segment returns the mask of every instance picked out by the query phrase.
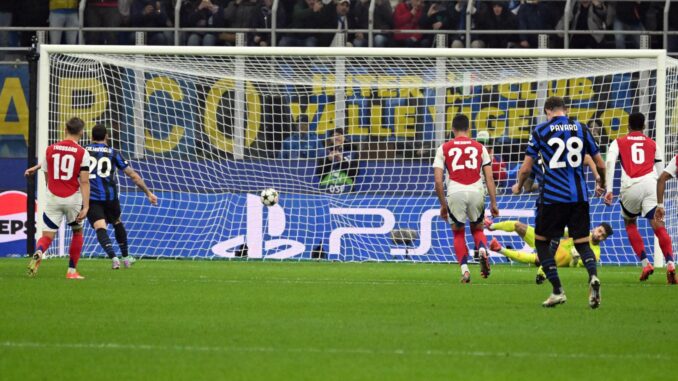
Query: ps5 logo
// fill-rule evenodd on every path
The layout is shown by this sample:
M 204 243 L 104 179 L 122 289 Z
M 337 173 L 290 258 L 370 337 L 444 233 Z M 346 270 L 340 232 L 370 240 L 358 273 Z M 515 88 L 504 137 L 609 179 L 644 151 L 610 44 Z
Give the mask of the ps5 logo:
M 346 208 L 328 208 L 330 218 L 326 226 L 319 224 L 310 227 L 315 233 L 307 237 L 302 232 L 309 228 L 299 229 L 298 224 L 306 225 L 310 223 L 306 217 L 293 215 L 291 232 L 300 232 L 299 241 L 294 239 L 282 238 L 287 228 L 286 214 L 280 204 L 270 207 L 264 207 L 258 196 L 246 195 L 246 221 L 245 232 L 213 246 L 211 251 L 218 257 L 235 257 L 238 249 L 247 244 L 249 258 L 286 259 L 304 254 L 307 248 L 313 247 L 323 241 L 311 241 L 316 237 L 330 237 L 325 243 L 329 254 L 334 258 L 343 258 L 350 256 L 361 258 L 371 257 L 367 250 L 378 256 L 388 253 L 393 256 L 423 256 L 431 253 L 434 239 L 437 243 L 445 236 L 450 235 L 450 230 L 439 221 L 439 208 L 424 208 L 419 215 L 409 215 L 404 218 L 410 222 L 418 217 L 418 227 L 419 235 L 415 247 L 403 247 L 391 243 L 385 244 L 383 237 L 391 233 L 396 226 L 396 218 L 393 212 L 386 208 L 366 208 L 362 207 Z M 503 209 L 502 216 L 530 217 L 532 211 L 518 209 Z M 317 210 L 309 214 L 327 213 L 327 209 L 316 205 Z M 516 233 L 492 232 L 493 235 L 514 234 Z M 446 253 L 450 248 L 444 248 Z
M 293 257 L 302 254 L 305 250 L 305 245 L 298 241 L 289 239 L 277 238 L 271 239 L 264 241 L 264 207 L 259 197 L 247 194 L 247 202 L 246 233 L 235 237 L 217 244 L 212 247 L 212 252 L 216 255 L 222 257 L 235 257 L 237 249 L 244 244 L 247 244 L 249 258 L 263 258 L 265 253 L 283 247 L 284 248 L 264 257 L 274 259 L 281 259 Z M 281 237 L 285 231 L 286 225 L 285 212 L 279 204 L 267 208 L 268 213 L 266 233 L 271 237 Z
M 329 254 L 341 255 L 342 251 L 342 237 L 349 235 L 368 235 L 387 234 L 391 232 L 395 226 L 395 216 L 389 209 L 383 208 L 330 208 L 330 214 L 334 216 L 338 215 L 342 216 L 353 215 L 372 216 L 377 215 L 381 217 L 383 221 L 382 226 L 372 227 L 341 227 L 331 231 L 329 243 Z M 431 247 L 432 227 L 432 221 L 439 214 L 439 209 L 428 209 L 420 216 L 420 234 L 419 245 L 415 248 L 400 248 L 394 247 L 390 248 L 390 255 L 403 255 L 416 256 L 428 254 Z

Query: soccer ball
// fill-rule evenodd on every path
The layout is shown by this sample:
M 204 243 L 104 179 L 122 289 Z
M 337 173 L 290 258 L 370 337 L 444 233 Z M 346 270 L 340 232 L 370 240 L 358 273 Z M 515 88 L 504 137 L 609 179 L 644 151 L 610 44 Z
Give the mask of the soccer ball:
M 279 195 L 277 191 L 273 188 L 267 188 L 261 192 L 261 202 L 265 205 L 270 207 L 276 205 L 278 201 Z

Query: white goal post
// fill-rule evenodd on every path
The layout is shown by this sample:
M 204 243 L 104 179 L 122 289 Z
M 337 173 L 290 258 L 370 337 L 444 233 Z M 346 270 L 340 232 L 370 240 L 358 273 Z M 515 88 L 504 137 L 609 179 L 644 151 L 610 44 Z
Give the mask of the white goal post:
M 571 116 L 590 126 L 603 150 L 615 138 L 624 133 L 629 112 L 641 111 L 648 117 L 648 132 L 664 150 L 666 160 L 677 152 L 678 104 L 678 62 L 661 50 L 593 50 L 310 48 L 42 45 L 39 68 L 38 153 L 43 156 L 47 146 L 60 138 L 65 120 L 76 115 L 85 121 L 87 131 L 97 122 L 108 126 L 112 146 L 121 152 L 160 197 L 160 206 L 151 208 L 132 183 L 120 176 L 120 197 L 132 255 L 155 257 L 224 258 L 246 255 L 254 259 L 290 259 L 454 261 L 449 227 L 437 217 L 437 201 L 433 191 L 431 163 L 435 148 L 449 137 L 452 117 L 460 113 L 470 117 L 473 134 L 494 149 L 503 219 L 518 219 L 531 223 L 536 193 L 513 196 L 509 192 L 531 128 L 543 120 L 543 101 L 553 94 L 567 99 Z M 616 232 L 603 246 L 602 264 L 636 263 L 627 240 L 617 205 L 608 209 L 597 199 L 591 201 L 592 223 L 609 222 Z M 677 186 L 671 181 L 667 191 L 667 223 L 670 236 L 678 240 L 678 210 L 675 203 Z M 268 208 L 259 203 L 258 192 L 271 186 L 280 192 L 280 204 Z M 658 265 L 663 261 L 650 230 L 641 222 L 641 232 Z M 104 255 L 90 229 L 86 232 L 84 255 Z M 504 245 L 522 249 L 523 244 L 514 233 L 492 232 Z M 42 215 L 45 185 L 39 176 L 38 216 Z M 58 241 L 62 254 L 68 233 Z M 493 261 L 506 260 L 494 253 Z

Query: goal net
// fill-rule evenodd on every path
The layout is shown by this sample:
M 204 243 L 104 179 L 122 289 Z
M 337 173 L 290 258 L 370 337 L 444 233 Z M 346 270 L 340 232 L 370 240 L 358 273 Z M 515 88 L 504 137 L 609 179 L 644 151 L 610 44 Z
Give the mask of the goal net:
M 222 48 L 55 46 L 44 46 L 41 59 L 39 152 L 62 137 L 65 121 L 75 115 L 85 120 L 88 132 L 96 122 L 108 127 L 111 146 L 122 153 L 159 197 L 159 206 L 153 206 L 125 175 L 119 176 L 121 203 L 132 255 L 155 257 L 286 259 L 318 258 L 347 261 L 454 261 L 451 227 L 438 217 L 439 207 L 433 190 L 432 159 L 436 148 L 450 136 L 452 118 L 459 113 L 469 116 L 473 135 L 492 149 L 502 219 L 532 223 L 537 192 L 514 196 L 510 191 L 533 125 L 545 121 L 542 104 L 552 94 L 566 98 L 570 116 L 589 126 L 604 154 L 610 141 L 627 132 L 628 113 L 639 111 L 648 116 L 647 132 L 666 148 L 666 158 L 676 153 L 678 64 L 660 51 L 570 51 L 526 50 Z M 635 263 L 619 214 L 620 206 L 605 207 L 599 199 L 591 199 L 592 225 L 609 221 L 616 233 L 602 244 L 602 262 L 612 264 Z M 671 183 L 667 203 L 671 236 L 678 239 L 675 198 L 676 185 Z M 520 249 L 526 246 L 514 232 L 487 232 L 489 239 L 497 238 L 503 245 Z M 278 205 L 268 207 L 261 204 L 259 193 L 266 188 L 275 188 L 280 194 Z M 84 254 L 103 255 L 91 229 L 86 229 Z M 655 245 L 650 229 L 641 221 L 641 233 L 650 252 Z M 494 252 L 493 261 L 506 260 Z M 589 173 L 589 187 L 593 190 L 593 176 Z M 60 245 L 68 244 L 68 232 Z M 86 132 L 83 145 L 91 139 Z

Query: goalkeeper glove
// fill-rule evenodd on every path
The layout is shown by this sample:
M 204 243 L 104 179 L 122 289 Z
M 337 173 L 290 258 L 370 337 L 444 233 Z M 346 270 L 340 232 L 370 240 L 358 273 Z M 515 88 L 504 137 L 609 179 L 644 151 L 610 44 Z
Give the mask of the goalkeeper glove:
M 580 255 L 576 249 L 576 248 L 573 247 L 570 252 L 571 256 L 570 265 L 570 267 L 577 267 L 579 264 L 581 258 Z

